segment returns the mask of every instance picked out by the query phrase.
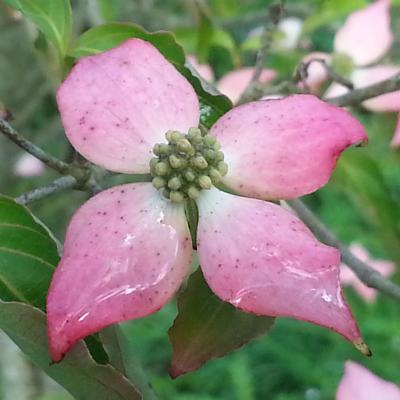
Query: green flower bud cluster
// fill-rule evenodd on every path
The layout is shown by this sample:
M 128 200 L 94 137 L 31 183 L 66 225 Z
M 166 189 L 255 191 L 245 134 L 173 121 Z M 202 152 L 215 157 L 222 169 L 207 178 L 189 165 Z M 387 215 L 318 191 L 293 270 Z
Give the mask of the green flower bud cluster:
M 168 131 L 165 135 L 167 143 L 158 143 L 153 148 L 153 153 L 155 157 L 150 160 L 150 170 L 153 177 L 152 183 L 155 188 L 162 191 L 164 197 L 174 202 L 180 203 L 188 199 L 196 199 L 199 197 L 201 190 L 210 189 L 213 185 L 218 184 L 228 171 L 228 167 L 224 159 L 224 155 L 220 149 L 221 146 L 213 136 L 206 134 L 202 134 L 201 130 L 197 128 L 190 128 L 186 135 L 177 131 Z

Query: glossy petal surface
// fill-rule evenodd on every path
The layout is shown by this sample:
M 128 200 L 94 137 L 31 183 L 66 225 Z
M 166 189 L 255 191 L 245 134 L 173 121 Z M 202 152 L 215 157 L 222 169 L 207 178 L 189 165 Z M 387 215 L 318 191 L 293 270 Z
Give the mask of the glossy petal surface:
M 199 121 L 199 107 L 196 95 L 191 86 L 152 44 L 139 39 L 129 39 L 117 47 L 103 53 L 81 59 L 58 90 L 57 100 L 66 134 L 73 146 L 87 159 L 110 170 L 128 173 L 144 173 L 149 171 L 149 163 L 152 148 L 157 142 L 164 141 L 164 135 L 169 128 L 185 132 L 191 127 L 197 126 Z
M 380 59 L 389 49 L 393 41 L 393 36 L 390 25 L 390 0 L 377 0 L 367 7 L 351 14 L 347 19 L 342 28 L 337 31 L 334 42 L 335 51 L 339 53 L 344 53 L 351 57 L 357 66 L 362 66 L 367 65 Z
M 199 209 L 198 248 L 200 263 L 206 280 L 215 294 L 222 299 L 247 312 L 268 316 L 285 316 L 307 321 L 333 329 L 354 343 L 360 340 L 359 330 L 342 295 L 339 280 L 339 271 L 340 255 L 337 250 L 319 243 L 305 225 L 292 213 L 275 204 L 253 199 L 235 196 L 213 189 L 201 195 L 198 203 Z
M 364 367 L 352 361 L 347 361 L 345 365 L 345 373 L 339 385 L 336 396 L 336 400 L 400 400 L 400 388 L 393 383 L 382 379 L 374 374 Z
M 286 199 L 295 198 L 312 192 L 325 184 L 329 179 L 341 152 L 351 145 L 367 140 L 365 130 L 357 120 L 344 110 L 326 103 L 311 95 L 295 95 L 282 99 L 252 102 L 235 108 L 221 117 L 211 129 L 210 133 L 216 136 L 222 147 L 229 168 L 228 173 L 224 178 L 224 183 L 237 192 L 250 197 L 266 199 Z
M 245 89 L 250 82 L 252 77 L 254 73 L 254 68 L 250 67 L 246 67 L 244 68 L 238 69 L 230 72 L 221 78 L 217 85 L 219 91 L 229 97 L 233 103 L 237 102 Z M 265 84 L 273 80 L 277 75 L 276 71 L 268 69 L 264 69 L 261 74 L 260 78 L 260 82 Z
M 373 302 L 376 300 L 377 292 L 375 289 L 366 286 L 347 265 L 343 264 L 340 269 L 340 276 L 341 282 L 345 285 L 351 285 L 359 295 L 362 298 L 367 302 Z M 353 254 L 363 261 L 367 263 L 385 277 L 391 276 L 395 269 L 395 263 L 390 261 L 382 260 L 376 260 L 371 257 L 368 252 L 363 246 L 357 244 L 353 244 L 349 247 Z
M 150 183 L 125 185 L 112 188 L 93 197 L 79 209 L 72 219 L 68 228 L 62 259 L 55 273 L 49 292 L 47 305 L 49 340 L 52 359 L 57 362 L 75 342 L 97 331 L 110 324 L 151 314 L 161 308 L 177 290 L 188 271 L 192 252 L 190 236 L 182 206 L 174 205 L 164 200 Z
M 395 148 L 400 147 L 400 116 L 399 114 L 396 126 L 395 131 L 393 138 L 391 142 L 391 146 Z

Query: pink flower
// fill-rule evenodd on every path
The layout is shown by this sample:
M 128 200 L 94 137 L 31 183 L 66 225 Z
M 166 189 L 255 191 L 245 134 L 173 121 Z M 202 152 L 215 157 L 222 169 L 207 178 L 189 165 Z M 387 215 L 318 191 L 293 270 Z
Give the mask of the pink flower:
M 247 86 L 250 82 L 254 73 L 254 67 L 242 67 L 242 68 L 234 70 L 228 73 L 221 78 L 217 84 L 217 87 L 219 91 L 229 97 L 233 103 L 236 103 Z M 273 80 L 277 75 L 276 71 L 269 69 L 263 69 L 260 77 L 260 81 L 262 84 L 266 84 Z
M 334 55 L 330 55 L 318 53 L 318 57 L 324 57 L 329 62 L 335 63 L 335 56 L 337 64 L 349 63 L 352 70 L 349 77 L 355 88 L 362 88 L 392 77 L 400 73 L 400 66 L 387 64 L 367 66 L 378 61 L 389 51 L 393 41 L 393 35 L 391 30 L 390 9 L 390 0 L 376 0 L 374 3 L 349 15 L 344 25 L 336 32 L 334 43 Z M 363 102 L 363 106 L 370 111 L 379 112 L 400 112 L 400 90 L 387 94 L 381 95 Z M 314 94 L 318 92 L 323 82 L 328 78 L 327 74 L 323 75 L 319 67 L 318 71 L 313 63 L 309 70 L 309 75 L 306 81 Z M 326 98 L 338 96 L 348 92 L 348 88 L 334 82 L 325 93 Z M 398 140 L 394 138 L 391 145 L 395 147 L 399 145 Z M 304 61 L 308 61 L 313 55 L 309 55 Z
M 365 301 L 370 302 L 374 302 L 376 299 L 377 293 L 375 289 L 370 288 L 363 284 L 351 269 L 347 266 L 344 263 L 341 267 L 340 275 L 341 281 L 344 285 L 352 285 L 357 292 Z M 384 276 L 387 277 L 393 273 L 395 269 L 395 265 L 392 261 L 377 260 L 373 259 L 365 248 L 360 245 L 354 244 L 350 246 L 350 250 L 359 258 L 367 263 Z
M 345 373 L 339 385 L 336 395 L 336 400 L 400 400 L 400 388 L 393 383 L 382 379 L 374 374 L 364 367 L 352 361 L 347 361 L 345 365 Z
M 185 198 L 196 199 L 199 215 L 197 246 L 201 266 L 206 280 L 216 295 L 243 310 L 260 315 L 293 317 L 324 326 L 336 331 L 365 351 L 358 328 L 342 295 L 339 280 L 339 251 L 318 242 L 307 228 L 295 215 L 276 204 L 262 200 L 290 199 L 315 191 L 327 182 L 341 152 L 349 146 L 366 140 L 365 130 L 350 114 L 311 95 L 298 95 L 279 100 L 259 101 L 237 107 L 223 115 L 205 136 L 199 132 L 199 103 L 193 88 L 150 43 L 137 39 L 130 39 L 114 49 L 80 60 L 59 89 L 57 99 L 66 133 L 73 146 L 86 158 L 107 169 L 123 173 L 153 173 L 153 183 L 136 183 L 113 187 L 94 196 L 77 211 L 68 227 L 62 259 L 54 275 L 49 292 L 47 308 L 49 340 L 52 360 L 59 361 L 74 343 L 112 323 L 146 316 L 160 309 L 175 293 L 188 274 L 192 252 L 192 244 L 185 214 Z M 242 196 L 237 196 L 221 191 L 211 185 L 219 181 Z

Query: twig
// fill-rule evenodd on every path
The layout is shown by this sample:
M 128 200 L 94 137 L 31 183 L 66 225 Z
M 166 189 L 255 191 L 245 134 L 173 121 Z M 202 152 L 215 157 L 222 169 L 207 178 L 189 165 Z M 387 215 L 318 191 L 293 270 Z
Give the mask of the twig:
M 340 250 L 343 262 L 353 270 L 361 281 L 368 286 L 388 295 L 400 301 L 400 287 L 389 280 L 383 277 L 380 273 L 358 258 L 345 246 L 339 242 L 339 241 L 307 206 L 300 200 L 297 199 L 295 200 L 287 201 L 291 208 L 297 213 L 300 218 L 320 240 L 326 244 L 337 248 Z
M 272 5 L 269 9 L 269 21 L 266 26 L 263 33 L 261 40 L 261 47 L 257 53 L 256 60 L 254 67 L 254 72 L 252 77 L 249 83 L 239 99 L 238 104 L 242 104 L 248 102 L 249 97 L 251 100 L 255 97 L 254 93 L 259 91 L 257 87 L 259 83 L 263 68 L 266 56 L 271 46 L 273 40 L 273 36 L 281 18 L 283 13 L 283 0 L 282 0 L 277 4 Z
M 77 187 L 78 183 L 77 179 L 71 175 L 67 175 L 57 179 L 42 187 L 34 189 L 15 198 L 16 202 L 24 205 L 29 204 L 47 197 L 53 194 L 58 193 L 71 188 Z
M 346 106 L 357 105 L 368 99 L 384 94 L 399 90 L 400 90 L 400 73 L 390 78 L 363 88 L 353 90 L 343 95 L 337 97 L 325 99 L 329 102 L 338 106 Z
M 308 78 L 309 70 L 311 64 L 316 62 L 321 64 L 325 70 L 328 76 L 331 80 L 340 84 L 352 90 L 354 89 L 353 83 L 344 77 L 334 71 L 331 66 L 327 62 L 327 61 L 322 58 L 313 58 L 306 62 L 301 62 L 297 68 L 295 72 L 294 78 L 295 82 L 302 82 L 307 91 L 309 92 L 309 89 L 306 80 Z
M 42 161 L 46 165 L 62 174 L 67 174 L 71 173 L 71 165 L 64 162 L 43 151 L 43 150 L 25 138 L 18 132 L 4 119 L 0 117 L 0 130 L 3 134 L 20 147 L 35 157 Z

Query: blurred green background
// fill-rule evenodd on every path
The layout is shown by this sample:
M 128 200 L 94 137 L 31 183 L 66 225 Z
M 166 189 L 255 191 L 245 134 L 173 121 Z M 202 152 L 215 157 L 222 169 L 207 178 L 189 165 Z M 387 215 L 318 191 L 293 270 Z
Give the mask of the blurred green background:
M 346 294 L 366 340 L 375 355 L 370 359 L 364 358 L 348 343 L 332 332 L 298 321 L 279 319 L 270 333 L 222 359 L 210 361 L 198 371 L 174 380 L 170 379 L 167 372 L 171 351 L 166 333 L 176 314 L 175 304 L 171 304 L 153 316 L 123 325 L 131 344 L 143 363 L 153 385 L 162 400 L 204 400 L 219 399 L 256 400 L 260 399 L 283 400 L 332 400 L 343 371 L 344 362 L 349 359 L 357 361 L 384 378 L 400 384 L 400 305 L 394 301 L 379 294 L 377 303 L 367 304 L 349 287 Z M 342 159 L 329 185 L 306 200 L 344 243 L 362 243 L 375 258 L 392 260 L 400 266 L 400 152 L 389 147 L 396 119 L 394 114 L 373 114 L 359 108 L 351 111 L 366 127 L 371 139 L 367 148 L 350 150 Z M 265 0 L 214 0 L 194 2 L 187 0 L 77 0 L 72 2 L 74 15 L 74 31 L 76 35 L 92 26 L 111 21 L 128 21 L 137 23 L 149 30 L 171 30 L 187 53 L 196 55 L 199 60 L 212 66 L 217 79 L 234 68 L 253 64 L 259 41 L 251 32 L 262 26 L 268 14 L 268 6 L 274 2 Z M 17 13 L 0 1 L 0 105 L 11 112 L 13 125 L 31 140 L 56 156 L 69 160 L 72 153 L 63 134 L 53 94 L 60 81 L 43 37 Z M 279 48 L 280 32 L 276 36 L 276 41 L 268 55 L 265 66 L 279 71 L 277 82 L 290 79 L 302 57 L 312 51 L 332 51 L 333 35 L 349 13 L 368 4 L 368 0 L 287 0 L 285 17 L 297 17 L 303 22 L 303 33 L 294 49 Z M 15 166 L 22 153 L 16 146 L 0 136 L 0 192 L 14 197 L 58 177 L 54 172 L 47 170 L 40 176 L 25 178 L 15 176 Z M 69 191 L 31 205 L 32 211 L 48 225 L 61 241 L 71 214 L 88 196 L 84 193 Z M 399 63 L 400 1 L 392 1 L 392 21 L 396 39 L 386 59 L 393 63 Z M 42 399 L 52 400 L 69 398 L 62 394 L 56 397 L 49 395 Z M 400 283 L 398 271 L 392 278 Z

